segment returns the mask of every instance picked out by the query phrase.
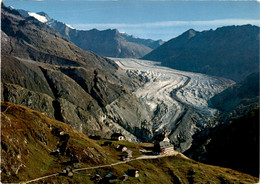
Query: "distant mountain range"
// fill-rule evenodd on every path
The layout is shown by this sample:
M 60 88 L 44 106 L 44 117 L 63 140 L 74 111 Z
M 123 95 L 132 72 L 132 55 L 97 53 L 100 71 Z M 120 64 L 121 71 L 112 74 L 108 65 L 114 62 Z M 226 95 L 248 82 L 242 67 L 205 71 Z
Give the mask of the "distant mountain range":
M 176 69 L 187 71 L 196 72 L 228 78 L 238 82 L 251 73 L 259 70 L 259 27 L 250 25 L 244 25 L 242 26 L 229 26 L 220 28 L 213 30 L 199 32 L 192 29 L 187 31 L 181 35 L 168 41 L 150 53 L 143 57 L 143 59 L 158 61 L 162 62 L 163 65 Z
M 77 30 L 71 26 L 67 24 L 60 22 L 49 17 L 46 13 L 42 12 L 37 13 L 33 13 L 23 10 L 18 10 L 20 14 L 26 17 L 32 16 L 39 20 L 39 21 L 44 22 L 52 27 L 58 31 L 62 35 L 84 50 L 88 50 L 93 52 L 101 56 L 106 57 L 134 58 L 140 58 L 159 46 L 164 43 L 161 39 L 156 41 L 149 39 L 142 39 L 125 33 L 121 33 L 116 29 L 109 29 L 101 31 L 96 29 L 88 30 Z

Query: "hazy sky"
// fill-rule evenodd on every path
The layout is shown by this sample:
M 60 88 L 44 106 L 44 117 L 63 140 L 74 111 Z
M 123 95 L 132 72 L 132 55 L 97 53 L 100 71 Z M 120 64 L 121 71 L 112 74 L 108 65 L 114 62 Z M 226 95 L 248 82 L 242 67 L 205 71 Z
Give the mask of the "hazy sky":
M 14 8 L 28 10 L 34 12 L 44 11 L 46 13 L 52 18 L 71 25 L 77 29 L 83 29 L 81 30 L 97 28 L 101 30 L 111 28 L 115 28 L 122 32 L 123 32 L 143 38 L 147 38 L 168 40 L 179 35 L 183 32 L 191 28 L 201 31 L 215 28 L 227 25 L 236 25 L 249 24 L 260 25 L 259 19 L 260 3 L 255 1 L 239 1 L 235 0 L 231 1 L 225 1 L 221 0 L 217 1 L 206 1 L 202 0 L 198 1 L 162 0 L 79 0 L 40 0 L 36 1 L 20 0 L 7 0 L 3 3 L 8 6 L 13 6 Z

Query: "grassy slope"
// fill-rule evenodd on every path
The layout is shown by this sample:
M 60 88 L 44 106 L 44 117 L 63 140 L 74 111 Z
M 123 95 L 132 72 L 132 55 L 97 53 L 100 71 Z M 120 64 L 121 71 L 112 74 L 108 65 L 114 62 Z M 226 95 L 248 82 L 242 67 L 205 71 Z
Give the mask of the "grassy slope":
M 50 178 L 45 180 L 46 182 L 69 183 L 96 183 L 92 178 L 97 174 L 104 176 L 109 173 L 116 175 L 120 179 L 115 183 L 121 183 L 120 178 L 126 173 L 128 169 L 138 169 L 140 172 L 140 177 L 138 178 L 131 177 L 124 183 L 147 183 L 151 184 L 164 183 L 172 183 L 176 184 L 181 183 L 243 183 L 257 183 L 258 179 L 246 174 L 241 173 L 233 170 L 220 167 L 207 165 L 191 160 L 184 159 L 180 156 L 171 156 L 157 159 L 147 160 L 139 160 L 130 162 L 126 164 L 117 165 L 112 167 L 107 167 L 107 168 L 76 172 L 72 178 L 61 176 Z
M 79 157 L 84 166 L 88 166 L 107 163 L 107 156 L 102 148 L 83 134 L 74 130 L 69 126 L 45 115 L 36 111 L 20 106 L 5 102 L 2 102 L 1 107 L 1 121 L 2 125 L 1 130 L 1 146 L 2 178 L 2 182 L 15 182 L 23 180 L 31 179 L 61 171 L 65 166 L 62 166 L 61 163 L 70 160 L 70 156 L 64 156 L 56 157 L 49 154 L 56 149 L 59 139 L 59 137 L 52 134 L 51 131 L 54 129 L 58 129 L 70 135 L 67 147 L 70 151 L 72 155 Z
M 50 152 L 56 148 L 59 137 L 50 132 L 54 129 L 59 129 L 70 135 L 67 148 L 70 149 L 71 154 L 80 157 L 80 168 L 118 162 L 120 157 L 121 153 L 114 148 L 119 144 L 123 144 L 133 151 L 133 156 L 137 157 L 141 155 L 138 150 L 143 148 L 144 144 L 135 144 L 124 141 L 112 141 L 112 145 L 108 146 L 104 146 L 105 140 L 92 141 L 85 135 L 74 130 L 69 126 L 43 114 L 24 107 L 2 101 L 1 116 L 2 127 L 1 132 L 1 160 L 2 168 L 1 179 L 2 183 L 23 181 L 59 172 L 67 166 L 60 164 L 70 160 L 69 156 L 61 156 L 57 157 L 50 155 Z M 140 178 L 131 178 L 124 183 L 208 183 L 206 182 L 215 183 L 255 183 L 258 179 L 248 175 L 229 169 L 213 166 L 206 165 L 192 160 L 184 159 L 182 156 L 168 157 L 150 160 L 139 160 L 107 168 L 76 172 L 72 178 L 60 176 L 45 179 L 45 181 L 52 183 L 95 183 L 90 179 L 97 173 L 103 176 L 111 172 L 120 178 L 129 168 L 135 168 L 140 170 Z

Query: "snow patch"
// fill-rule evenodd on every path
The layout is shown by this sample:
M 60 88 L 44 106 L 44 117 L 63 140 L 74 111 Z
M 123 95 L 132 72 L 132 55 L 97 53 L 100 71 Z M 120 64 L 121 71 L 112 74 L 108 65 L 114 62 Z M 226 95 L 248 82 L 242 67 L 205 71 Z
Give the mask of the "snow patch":
M 46 17 L 44 16 L 42 16 L 36 13 L 30 12 L 28 12 L 29 15 L 35 18 L 41 22 L 45 23 L 46 22 L 48 21 Z
M 66 24 L 65 23 L 66 26 L 72 29 L 76 29 L 70 25 Z

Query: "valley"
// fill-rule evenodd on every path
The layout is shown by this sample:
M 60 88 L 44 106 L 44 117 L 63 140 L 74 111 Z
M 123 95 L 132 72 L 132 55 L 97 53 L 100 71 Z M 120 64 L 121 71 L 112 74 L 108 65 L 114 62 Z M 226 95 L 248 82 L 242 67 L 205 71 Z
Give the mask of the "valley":
M 168 134 L 170 138 L 175 144 L 176 148 L 180 151 L 184 151 L 188 149 L 191 144 L 192 136 L 195 132 L 203 130 L 206 127 L 211 126 L 211 119 L 216 114 L 217 110 L 209 107 L 208 100 L 228 87 L 235 83 L 230 80 L 218 77 L 215 77 L 202 74 L 180 71 L 160 66 L 158 62 L 149 61 L 145 60 L 131 59 L 111 58 L 132 77 L 145 78 L 145 84 L 141 87 L 133 91 L 135 95 L 145 103 L 149 112 L 151 119 L 150 124 L 153 134 L 156 134 L 164 132 Z M 181 142 L 179 145 L 177 141 Z
M 259 42 L 259 27 L 250 25 L 238 26 L 228 26 L 201 32 L 190 29 L 181 35 L 166 42 L 161 40 L 143 39 L 121 32 L 117 29 L 98 30 L 94 28 L 89 30 L 77 30 L 67 24 L 51 18 L 44 12 L 34 13 L 5 6 L 2 2 L 1 13 L 1 169 L 1 182 L 6 183 L 30 182 L 57 183 L 106 183 L 115 178 L 113 182 L 144 183 L 254 183 L 258 180 L 259 164 L 259 75 L 259 55 L 256 43 Z

